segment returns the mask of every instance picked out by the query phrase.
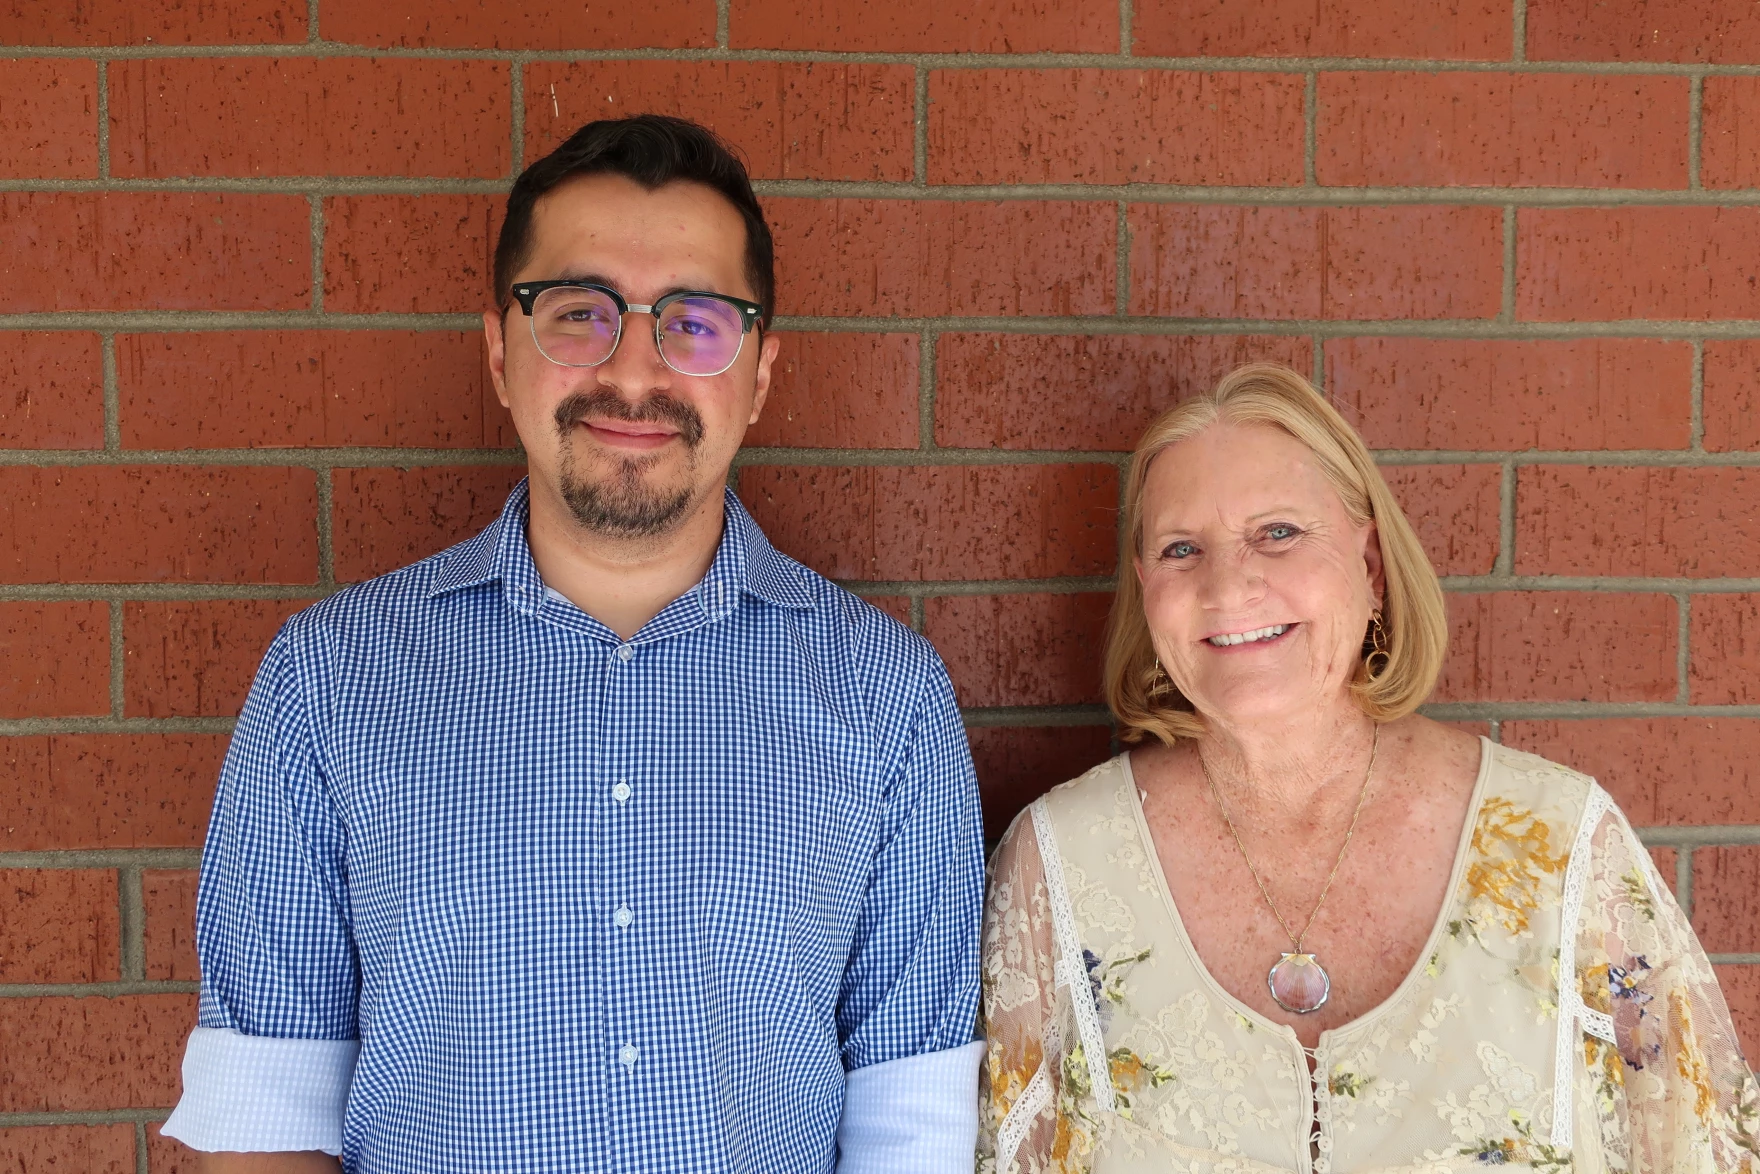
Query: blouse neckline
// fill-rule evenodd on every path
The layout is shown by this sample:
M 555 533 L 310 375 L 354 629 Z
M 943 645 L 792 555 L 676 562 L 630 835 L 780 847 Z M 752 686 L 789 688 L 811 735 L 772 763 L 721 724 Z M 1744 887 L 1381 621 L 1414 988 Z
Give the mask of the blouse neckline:
M 1481 758 L 1467 813 L 1460 833 L 1444 901 L 1417 960 L 1392 993 L 1364 1014 L 1321 1033 L 1315 1052 L 1324 1051 L 1333 1038 L 1362 1030 L 1404 999 L 1424 971 L 1428 960 L 1436 953 L 1459 894 L 1493 762 L 1494 745 L 1481 734 Z M 1169 917 L 1185 957 L 1202 982 L 1221 1003 L 1256 1026 L 1283 1036 L 1305 1052 L 1292 1026 L 1273 1021 L 1234 996 L 1216 980 L 1192 944 L 1168 885 L 1144 811 L 1128 751 L 1119 755 L 1138 836 L 1148 860 L 1162 906 Z

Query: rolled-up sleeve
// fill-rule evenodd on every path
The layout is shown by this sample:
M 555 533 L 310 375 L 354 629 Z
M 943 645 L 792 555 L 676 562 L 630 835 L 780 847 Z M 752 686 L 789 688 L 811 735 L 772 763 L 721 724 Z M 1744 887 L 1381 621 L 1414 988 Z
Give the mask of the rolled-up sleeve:
M 860 915 L 839 1009 L 844 1061 L 848 1076 L 840 1169 L 870 1169 L 863 1152 L 876 1146 L 924 1156 L 945 1149 L 955 1160 L 947 1169 L 970 1169 L 976 1126 L 976 1057 L 983 1047 L 972 1043 L 979 989 L 979 951 L 983 872 L 982 817 L 970 752 L 952 687 L 938 659 L 926 677 L 887 801 L 882 840 Z M 912 1169 L 942 1169 L 940 1162 Z
M 339 1153 L 347 1092 L 358 1050 L 359 979 L 345 879 L 346 826 L 328 787 L 312 719 L 312 675 L 290 624 L 276 637 L 259 671 L 224 763 L 204 851 L 198 900 L 197 943 L 203 976 L 198 1025 L 185 1052 L 183 1097 L 163 1131 L 197 1150 L 266 1151 L 316 1149 Z

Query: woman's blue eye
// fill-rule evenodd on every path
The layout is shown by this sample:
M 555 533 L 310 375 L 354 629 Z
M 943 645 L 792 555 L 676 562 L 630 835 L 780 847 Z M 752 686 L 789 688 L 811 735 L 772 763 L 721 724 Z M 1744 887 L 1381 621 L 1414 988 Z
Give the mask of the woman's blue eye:
M 1179 541 L 1170 545 L 1164 553 L 1164 557 L 1179 559 L 1187 558 L 1197 552 L 1196 544 L 1186 541 Z
M 1279 541 L 1296 536 L 1298 532 L 1294 526 L 1287 524 L 1275 524 L 1267 528 L 1266 533 L 1267 537 Z

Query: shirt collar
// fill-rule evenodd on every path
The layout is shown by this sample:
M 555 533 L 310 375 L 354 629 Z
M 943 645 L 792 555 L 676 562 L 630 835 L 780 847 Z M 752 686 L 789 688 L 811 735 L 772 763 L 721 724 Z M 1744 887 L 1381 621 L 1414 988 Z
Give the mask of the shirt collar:
M 709 619 L 719 619 L 731 612 L 743 592 L 777 606 L 795 610 L 812 608 L 816 602 L 804 567 L 774 549 L 731 488 L 724 490 L 725 523 L 721 543 L 706 575 L 690 592 Z M 445 552 L 428 593 L 430 597 L 467 587 L 499 581 L 510 606 L 525 614 L 535 614 L 544 603 L 545 590 L 532 559 L 526 534 L 529 509 L 529 484 L 524 478 L 514 487 L 499 517 L 477 536 Z

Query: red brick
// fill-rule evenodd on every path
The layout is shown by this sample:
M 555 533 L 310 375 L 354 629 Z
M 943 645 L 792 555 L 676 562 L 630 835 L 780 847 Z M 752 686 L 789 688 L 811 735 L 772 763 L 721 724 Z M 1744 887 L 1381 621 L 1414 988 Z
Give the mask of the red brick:
M 413 59 L 236 57 L 117 60 L 109 65 L 111 173 L 119 177 L 357 175 L 503 177 L 510 167 L 510 89 L 507 64 L 499 62 Z
M 178 1071 L 184 1044 L 195 1019 L 196 995 L 161 994 L 102 998 L 0 998 L 0 1037 L 8 1040 L 11 1055 L 31 1057 L 29 1064 L 0 1066 L 0 1112 L 14 1112 L 171 1107 L 179 1093 Z
M 1110 465 L 943 466 L 830 468 L 789 466 L 750 466 L 740 470 L 740 496 L 776 546 L 831 578 L 861 580 L 1025 579 L 1113 573 L 1116 568 L 1117 475 Z
M 1713 966 L 1718 982 L 1731 1013 L 1733 1022 L 1745 1057 L 1760 1055 L 1760 966 L 1722 964 Z
M 750 174 L 757 179 L 911 180 L 914 170 L 914 69 L 907 65 L 776 62 L 647 61 L 533 62 L 524 71 L 526 160 L 535 160 L 556 147 L 586 121 L 646 112 L 693 118 L 710 127 L 740 149 Z
M 1622 208 L 1524 208 L 1518 210 L 1516 313 L 1523 320 L 1550 321 L 1643 319 L 1736 319 L 1760 317 L 1760 286 L 1752 282 L 1752 258 L 1760 246 L 1760 208 L 1626 207 Z
M 8 95 L 7 108 L 0 115 L 0 176 L 11 178 L 94 178 L 98 172 L 97 67 L 94 61 L 62 58 L 0 60 L 0 91 Z
M 1545 465 L 1519 469 L 1517 486 L 1515 570 L 1519 574 L 1604 575 L 1651 577 L 1699 577 L 1750 576 L 1760 572 L 1760 523 L 1752 507 L 1760 492 L 1760 469 L 1617 466 L 1594 467 Z
M 146 717 L 235 716 L 242 706 L 260 660 L 281 623 L 309 600 L 207 600 L 203 601 L 132 601 L 124 604 L 125 714 Z
M 1527 11 L 1527 55 L 1530 60 L 1745 63 L 1760 62 L 1760 15 L 1747 0 L 1529 0 Z
M 499 196 L 453 195 L 402 196 L 377 195 L 326 199 L 324 206 L 326 233 L 324 251 L 324 308 L 332 313 L 477 312 L 491 305 L 492 254 L 505 200 Z
M 1689 638 L 1690 659 L 1688 675 L 1691 700 L 1697 704 L 1752 704 L 1760 699 L 1760 594 L 1700 594 L 1690 600 L 1691 631 Z
M 1760 952 L 1760 846 L 1732 845 L 1697 848 L 1693 854 L 1693 927 L 1705 951 L 1713 954 Z
M 1452 595 L 1449 600 L 1450 654 L 1433 700 L 1441 702 L 1488 701 L 1668 701 L 1676 696 L 1676 617 L 1674 600 L 1668 596 L 1579 592 L 1500 592 Z
M 963 707 L 1092 704 L 1100 703 L 1100 658 L 1112 595 L 1096 593 L 934 597 L 925 601 L 925 634 L 942 656 Z
M 1116 210 L 1111 204 L 843 199 L 771 199 L 765 205 L 777 242 L 777 269 L 787 276 L 777 299 L 782 314 L 912 316 L 955 314 L 1106 314 L 1114 309 Z
M 1304 80 L 1295 74 L 1039 69 L 1035 70 L 946 70 L 930 74 L 929 182 L 938 184 L 1067 183 L 1143 183 L 1298 186 L 1303 180 Z
M 306 308 L 311 290 L 309 205 L 299 196 L 160 192 L 43 192 L 0 192 L 0 313 L 125 309 L 186 310 L 265 310 Z
M 409 47 L 534 50 L 665 48 L 711 48 L 716 42 L 716 8 L 714 0 L 658 0 L 646 5 L 582 4 L 575 0 L 534 0 L 514 6 L 476 3 L 434 4 L 419 0 L 387 0 L 366 4 L 351 0 L 321 0 L 319 26 L 325 40 L 379 47 Z
M 109 692 L 110 660 L 109 605 L 100 601 L 0 601 L 0 719 L 108 715 L 111 711 Z
M 1325 343 L 1325 371 L 1332 403 L 1375 448 L 1501 451 L 1688 448 L 1691 441 L 1691 343 L 1673 341 L 1612 339 L 1548 340 L 1453 340 L 1395 337 L 1333 339 Z
M 105 870 L 43 869 L 0 869 L 0 983 L 76 983 L 114 981 L 120 978 L 120 920 L 116 872 Z
M 511 422 L 496 398 L 484 361 L 482 337 L 479 332 L 245 331 L 234 333 L 182 333 L 119 336 L 116 344 L 123 447 L 149 449 L 338 446 L 505 447 L 515 443 Z
M 1500 502 L 1501 468 L 1489 465 L 1445 465 L 1389 466 L 1381 470 L 1392 493 L 1416 531 L 1438 575 L 1484 575 L 1492 572 L 1500 546 Z
M 1689 79 L 1682 77 L 1548 74 L 1349 72 L 1319 74 L 1316 173 L 1321 184 L 1358 185 L 1679 188 L 1687 187 Z
M 1708 341 L 1704 347 L 1702 406 L 1705 448 L 1711 451 L 1748 451 L 1760 449 L 1760 340 Z
M 196 1153 L 174 1139 L 163 1136 L 158 1122 L 146 1125 L 147 1138 L 148 1168 L 150 1174 L 200 1174 Z
M 41 3 L 36 0 L 12 0 L 0 5 L 0 44 L 59 46 L 111 45 L 258 44 L 306 41 L 306 0 L 174 0 L 144 5 L 135 0 L 81 0 L 77 3 Z
M 967 730 L 979 783 L 987 840 L 999 839 L 1017 814 L 1036 798 L 1058 784 L 1078 776 L 1110 756 L 1111 728 L 1102 725 L 1067 727 L 974 727 Z
M 1760 760 L 1760 719 L 1673 717 L 1568 721 L 1505 721 L 1501 728 L 1503 742 L 1545 756 L 1595 776 L 1607 788 L 1635 826 L 1718 825 L 1760 822 L 1760 793 L 1750 783 L 1754 763 Z
M 1115 52 L 1119 49 L 1118 8 L 1105 0 L 899 0 L 883 5 L 853 5 L 835 0 L 732 0 L 729 27 L 731 48 L 739 49 L 827 50 L 845 52 L 984 52 L 988 53 Z
M 144 974 L 148 980 L 194 981 L 200 978 L 195 943 L 196 898 L 199 874 L 196 870 L 170 870 L 166 871 L 145 871 L 142 876 L 142 891 L 145 914 L 144 937 Z
M 1185 317 L 1335 319 L 1489 318 L 1500 309 L 1502 276 L 1501 213 L 1497 208 L 1413 205 L 1386 207 L 1297 207 L 1157 204 L 1131 206 L 1131 313 Z
M 1650 847 L 1649 853 L 1661 879 L 1670 894 L 1678 900 L 1679 895 L 1676 889 L 1679 857 L 1677 849 L 1669 847 Z
M 911 626 L 911 602 L 909 596 L 893 595 L 868 595 L 863 597 L 866 602 L 907 626 Z
M 0 448 L 68 449 L 101 447 L 104 442 L 103 396 L 100 337 L 89 332 L 0 332 Z
M 311 470 L 263 467 L 82 466 L 0 468 L 0 582 L 138 582 L 142 581 L 312 583 L 317 578 L 316 479 Z
M 1760 78 L 1745 76 L 1716 76 L 1705 78 L 1703 92 L 1700 179 L 1707 188 L 1750 188 L 1760 185 L 1760 136 L 1755 133 L 1752 122 L 1760 115 Z
M 119 1124 L 0 1127 L 0 1169 L 41 1174 L 135 1174 L 135 1127 L 125 1122 Z
M 1306 372 L 1312 365 L 1309 337 L 1212 335 L 1178 336 L 991 334 L 945 334 L 937 343 L 936 443 L 944 447 L 1129 452 L 1155 417 L 1188 396 L 1210 389 L 1229 371 L 1249 361 L 1280 361 Z
M 1422 0 L 1402 5 L 1366 5 L 1345 0 L 1138 0 L 1133 9 L 1134 52 L 1141 54 L 1177 56 L 1320 56 L 1508 60 L 1512 49 L 1512 23 L 1508 0 Z
M 500 514 L 511 488 L 526 474 L 523 466 L 473 466 L 400 469 L 337 469 L 334 475 L 334 546 L 337 580 L 347 582 L 363 580 L 404 566 L 477 534 Z
M 762 416 L 746 433 L 746 445 L 822 448 L 915 449 L 919 442 L 919 371 L 918 338 L 912 334 L 781 333 L 781 351 L 772 371 L 772 383 Z
M 0 776 L 9 781 L 0 791 L 0 851 L 34 851 L 90 848 L 195 847 L 201 846 L 228 737 L 222 735 L 41 735 L 0 739 Z

